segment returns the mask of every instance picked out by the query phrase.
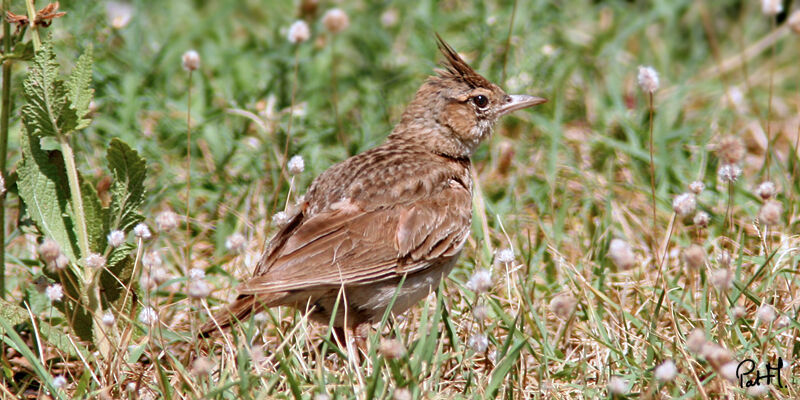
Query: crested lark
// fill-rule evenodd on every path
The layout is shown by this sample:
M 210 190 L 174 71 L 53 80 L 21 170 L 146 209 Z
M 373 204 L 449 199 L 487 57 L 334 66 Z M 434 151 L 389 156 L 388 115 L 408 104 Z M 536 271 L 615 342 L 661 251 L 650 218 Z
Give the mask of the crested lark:
M 365 326 L 381 318 L 398 290 L 392 312 L 401 313 L 429 294 L 452 269 L 469 235 L 472 215 L 472 186 L 470 157 L 481 142 L 489 137 L 498 118 L 513 111 L 543 103 L 546 99 L 524 95 L 510 95 L 477 73 L 447 44 L 437 35 L 439 48 L 445 57 L 444 68 L 425 81 L 403 114 L 400 121 L 382 145 L 347 159 L 331 167 L 314 180 L 296 214 L 273 238 L 256 268 L 253 277 L 238 288 L 239 298 L 200 329 L 202 335 L 227 326 L 262 308 L 286 305 L 310 310 L 312 318 L 325 324 L 330 322 L 338 298 L 339 304 L 332 324 L 339 329 Z

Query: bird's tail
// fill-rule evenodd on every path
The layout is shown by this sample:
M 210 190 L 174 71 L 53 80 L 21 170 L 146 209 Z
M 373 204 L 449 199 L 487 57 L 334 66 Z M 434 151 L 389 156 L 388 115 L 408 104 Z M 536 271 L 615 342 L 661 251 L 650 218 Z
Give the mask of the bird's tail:
M 241 321 L 245 319 L 256 310 L 264 306 L 270 307 L 269 301 L 265 302 L 263 298 L 259 298 L 253 295 L 240 295 L 233 303 L 221 310 L 215 313 L 200 329 L 198 336 L 203 337 L 208 337 L 215 331 L 221 331 L 230 326 L 237 321 Z

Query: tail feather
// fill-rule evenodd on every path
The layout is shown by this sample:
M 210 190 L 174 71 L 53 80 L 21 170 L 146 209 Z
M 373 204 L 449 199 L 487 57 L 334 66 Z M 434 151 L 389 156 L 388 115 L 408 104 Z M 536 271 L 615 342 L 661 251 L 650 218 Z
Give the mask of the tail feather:
M 253 295 L 242 295 L 233 303 L 222 310 L 217 312 L 200 328 L 199 337 L 209 337 L 213 331 L 221 331 L 229 327 L 234 323 L 245 319 L 258 308 L 264 305 L 269 306 L 269 302 L 265 304 L 263 299 L 259 299 Z

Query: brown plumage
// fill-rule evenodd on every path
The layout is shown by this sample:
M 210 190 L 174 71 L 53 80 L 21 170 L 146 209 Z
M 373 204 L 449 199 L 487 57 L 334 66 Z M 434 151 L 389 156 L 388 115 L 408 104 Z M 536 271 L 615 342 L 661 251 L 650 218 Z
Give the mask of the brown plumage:
M 204 335 L 243 319 L 261 308 L 286 305 L 311 312 L 312 318 L 326 324 L 330 321 L 338 297 L 339 304 L 333 325 L 338 328 L 367 324 L 381 319 L 401 284 L 391 312 L 401 313 L 426 296 L 453 267 L 469 234 L 472 214 L 472 184 L 469 158 L 480 143 L 489 136 L 497 118 L 512 111 L 542 103 L 542 98 L 520 95 L 512 96 L 474 71 L 437 35 L 439 47 L 445 58 L 444 67 L 422 85 L 385 143 L 331 167 L 314 180 L 298 211 L 270 242 L 251 279 L 239 286 L 239 298 L 200 329 Z

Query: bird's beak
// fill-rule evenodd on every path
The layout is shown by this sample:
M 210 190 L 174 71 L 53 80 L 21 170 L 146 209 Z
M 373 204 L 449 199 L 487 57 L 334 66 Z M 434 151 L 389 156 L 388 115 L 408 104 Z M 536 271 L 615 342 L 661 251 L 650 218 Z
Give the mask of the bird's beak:
M 547 102 L 547 99 L 539 97 L 526 95 L 508 95 L 506 98 L 506 102 L 499 107 L 499 116 L 501 116 L 517 110 L 533 106 Z

